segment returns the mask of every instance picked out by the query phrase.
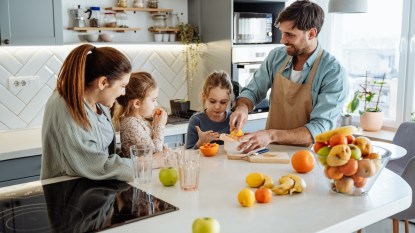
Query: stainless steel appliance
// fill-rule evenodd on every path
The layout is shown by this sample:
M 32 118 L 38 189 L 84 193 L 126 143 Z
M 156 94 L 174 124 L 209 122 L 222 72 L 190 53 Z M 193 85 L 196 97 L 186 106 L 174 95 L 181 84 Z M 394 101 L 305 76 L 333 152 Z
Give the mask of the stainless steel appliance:
M 238 96 L 240 90 L 249 83 L 257 69 L 258 69 L 271 50 L 280 45 L 274 44 L 270 45 L 264 45 L 236 46 L 232 47 L 232 78 L 234 85 L 234 90 L 235 96 Z M 270 91 L 269 89 L 267 96 L 263 101 L 256 105 L 253 111 L 258 112 L 265 112 L 269 110 L 269 99 Z
M 84 10 L 80 8 L 82 7 L 79 4 L 77 9 L 71 9 L 70 11 L 73 17 L 74 17 L 74 21 L 73 26 L 76 27 L 86 27 L 86 24 L 84 18 Z
M 42 185 L 30 185 L 5 193 L 0 193 L 0 232 L 60 232 L 64 233 L 75 232 L 95 232 L 166 213 L 178 210 L 178 208 L 152 195 L 134 187 L 124 182 L 113 180 L 97 181 L 82 178 Z
M 234 23 L 233 42 L 235 44 L 245 44 L 268 43 L 272 43 L 272 32 L 273 18 L 271 13 L 265 13 L 243 12 L 234 12 L 233 25 Z

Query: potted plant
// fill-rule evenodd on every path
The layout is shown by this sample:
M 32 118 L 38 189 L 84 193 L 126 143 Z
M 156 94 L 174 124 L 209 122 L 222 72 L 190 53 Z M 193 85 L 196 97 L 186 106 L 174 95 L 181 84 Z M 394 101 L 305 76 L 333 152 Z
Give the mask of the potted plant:
M 381 81 L 377 81 L 369 82 L 366 74 L 365 82 L 360 85 L 361 89 L 360 91 L 359 98 L 364 101 L 364 107 L 362 111 L 360 111 L 360 125 L 363 130 L 370 131 L 377 131 L 381 129 L 383 121 L 384 114 L 382 110 L 379 106 L 380 98 L 382 93 L 382 89 L 386 82 L 384 81 L 386 76 L 385 73 Z
M 352 116 L 351 114 L 359 107 L 360 101 L 359 97 L 361 92 L 357 91 L 354 93 L 353 99 L 347 104 L 345 112 L 341 116 L 341 126 L 345 126 L 353 124 L 352 123 Z
M 200 41 L 199 32 L 198 28 L 192 25 L 187 23 L 188 24 L 181 23 L 179 26 L 179 30 L 178 35 L 179 39 L 185 46 L 184 50 L 182 51 L 184 56 L 186 67 L 186 71 L 189 88 L 191 91 L 193 79 L 197 72 L 198 68 L 199 60 L 201 52 L 200 51 Z

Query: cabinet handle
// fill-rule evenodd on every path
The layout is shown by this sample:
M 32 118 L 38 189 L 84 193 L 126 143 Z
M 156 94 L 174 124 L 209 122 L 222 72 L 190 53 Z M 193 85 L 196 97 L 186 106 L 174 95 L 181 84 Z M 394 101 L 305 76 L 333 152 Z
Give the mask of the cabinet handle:
M 4 42 L 4 44 L 10 44 L 10 40 L 9 39 L 5 39 Z

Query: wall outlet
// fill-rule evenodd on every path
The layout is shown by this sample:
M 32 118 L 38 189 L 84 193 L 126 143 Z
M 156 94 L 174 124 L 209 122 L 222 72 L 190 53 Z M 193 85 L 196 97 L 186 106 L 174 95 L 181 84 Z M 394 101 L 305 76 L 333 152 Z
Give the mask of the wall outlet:
M 9 77 L 9 90 L 19 90 L 29 88 L 39 88 L 39 76 L 25 76 L 23 77 Z

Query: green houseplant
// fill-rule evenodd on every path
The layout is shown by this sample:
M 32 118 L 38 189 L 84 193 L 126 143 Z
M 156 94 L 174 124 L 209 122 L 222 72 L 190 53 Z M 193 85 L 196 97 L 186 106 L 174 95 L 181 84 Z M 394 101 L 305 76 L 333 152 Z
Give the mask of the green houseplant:
M 344 113 L 342 114 L 341 115 L 341 126 L 352 125 L 352 113 L 356 111 L 359 106 L 360 102 L 359 95 L 360 97 L 360 92 L 356 90 L 353 97 L 347 105 Z
M 178 35 L 180 42 L 185 45 L 183 52 L 182 50 L 184 60 L 186 65 L 186 72 L 188 83 L 189 90 L 192 90 L 193 79 L 197 73 L 199 61 L 201 53 L 200 44 L 200 39 L 199 32 L 198 28 L 192 25 L 187 23 L 188 24 L 180 23 Z

